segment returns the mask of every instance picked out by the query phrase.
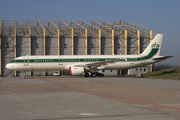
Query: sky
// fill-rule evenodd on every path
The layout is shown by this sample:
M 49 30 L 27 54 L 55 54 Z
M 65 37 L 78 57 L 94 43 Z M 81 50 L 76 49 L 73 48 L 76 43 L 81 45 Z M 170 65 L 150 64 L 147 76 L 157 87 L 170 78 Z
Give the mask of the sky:
M 180 65 L 180 35 L 179 37 L 180 31 L 180 0 L 0 0 L 0 19 L 27 20 L 65 20 L 72 21 L 70 20 L 77 21 L 118 21 L 120 20 L 125 21 L 153 30 L 153 36 L 159 33 L 163 33 L 164 35 L 163 42 L 160 55 L 167 56 L 172 55 L 174 57 L 164 61 L 162 64 L 167 64 Z

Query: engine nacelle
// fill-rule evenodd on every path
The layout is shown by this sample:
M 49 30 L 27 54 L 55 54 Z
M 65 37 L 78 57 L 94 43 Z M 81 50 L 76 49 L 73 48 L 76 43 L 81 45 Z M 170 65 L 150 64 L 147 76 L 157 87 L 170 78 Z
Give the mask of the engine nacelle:
M 82 75 L 84 72 L 84 67 L 69 67 L 69 74 L 72 75 Z

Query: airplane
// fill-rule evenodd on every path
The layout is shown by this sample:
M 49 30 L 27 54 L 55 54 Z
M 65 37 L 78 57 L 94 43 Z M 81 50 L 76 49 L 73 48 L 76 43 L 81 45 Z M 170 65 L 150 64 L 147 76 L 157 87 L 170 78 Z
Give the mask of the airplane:
M 85 77 L 89 77 L 89 73 L 91 73 L 91 77 L 96 77 L 96 73 L 95 72 L 99 70 L 112 70 L 127 69 L 134 68 L 151 64 L 164 60 L 174 56 L 159 56 L 163 37 L 163 34 L 157 34 L 152 41 L 142 53 L 138 55 L 48 55 L 42 56 L 44 55 L 38 56 L 24 56 L 18 57 L 16 58 L 6 65 L 6 68 L 10 70 L 18 71 L 22 72 L 39 71 L 69 71 L 70 76 L 71 75 L 81 75 L 85 72 Z M 27 79 L 28 75 L 23 76 Z

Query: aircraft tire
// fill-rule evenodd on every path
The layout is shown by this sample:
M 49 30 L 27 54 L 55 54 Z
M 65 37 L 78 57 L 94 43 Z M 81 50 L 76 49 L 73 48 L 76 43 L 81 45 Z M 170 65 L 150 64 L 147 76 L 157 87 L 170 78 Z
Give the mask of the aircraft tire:
M 28 77 L 28 75 L 25 75 L 24 78 L 27 79 Z
M 104 74 L 101 74 L 100 77 L 104 77 Z
M 91 73 L 91 77 L 96 77 L 96 74 L 95 73 Z
M 89 77 L 89 73 L 86 72 L 85 75 L 85 77 Z

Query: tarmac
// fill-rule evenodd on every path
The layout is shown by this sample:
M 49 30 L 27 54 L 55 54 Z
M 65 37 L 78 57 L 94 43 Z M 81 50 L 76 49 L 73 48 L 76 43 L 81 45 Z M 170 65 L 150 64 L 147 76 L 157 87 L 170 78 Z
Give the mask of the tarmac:
M 40 77 L 29 77 L 27 80 L 22 77 L 0 77 L 0 120 L 72 120 L 117 120 L 121 119 L 126 120 L 180 120 L 180 80 L 158 79 L 133 78 L 115 77 L 104 77 L 88 78 L 77 76 L 44 76 Z

